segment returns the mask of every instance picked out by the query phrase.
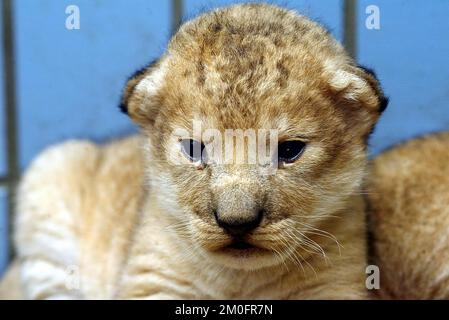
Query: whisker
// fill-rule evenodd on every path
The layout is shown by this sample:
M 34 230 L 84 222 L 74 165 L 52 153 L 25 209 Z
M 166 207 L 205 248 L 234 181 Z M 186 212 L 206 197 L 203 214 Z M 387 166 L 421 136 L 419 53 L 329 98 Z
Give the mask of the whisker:
M 291 258 L 291 260 L 295 265 L 299 265 L 300 266 L 302 270 L 304 275 L 306 275 L 306 272 L 304 267 L 302 263 L 295 253 L 295 250 L 286 250 L 287 255 Z M 279 236 L 279 241 L 283 243 L 286 248 L 290 247 L 289 246 L 289 245 L 285 238 L 281 236 Z

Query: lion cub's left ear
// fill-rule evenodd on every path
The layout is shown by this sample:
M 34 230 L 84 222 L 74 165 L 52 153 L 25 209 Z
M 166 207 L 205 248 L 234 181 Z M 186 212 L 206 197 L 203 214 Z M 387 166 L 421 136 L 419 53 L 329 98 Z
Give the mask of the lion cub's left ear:
M 375 72 L 371 69 L 361 65 L 358 65 L 358 68 L 363 71 L 363 76 L 367 82 L 375 92 L 377 97 L 378 97 L 378 103 L 376 107 L 375 108 L 379 113 L 380 114 L 385 111 L 387 107 L 389 102 L 389 98 L 385 96 L 385 95 L 382 89 L 379 81 Z
M 386 97 L 374 72 L 367 68 L 355 65 L 351 63 L 327 63 L 324 68 L 326 76 L 334 102 L 346 115 L 348 122 L 354 129 L 358 128 L 363 136 L 367 139 L 373 131 L 375 125 L 381 114 L 386 108 L 388 104 L 388 98 Z
M 339 101 L 340 102 L 346 105 L 354 105 L 360 108 L 361 107 L 368 112 L 378 116 L 385 110 L 388 104 L 388 99 L 385 95 L 375 74 L 372 70 L 362 66 L 357 66 L 350 64 L 345 65 L 332 63 L 328 62 L 325 66 L 325 71 L 332 91 Z
M 161 88 L 163 87 L 166 70 L 166 64 L 161 58 L 161 60 L 153 62 L 146 67 L 138 71 L 128 79 L 123 92 L 120 108 L 123 113 L 128 114 L 135 123 L 141 126 L 153 124 L 161 106 L 159 93 Z

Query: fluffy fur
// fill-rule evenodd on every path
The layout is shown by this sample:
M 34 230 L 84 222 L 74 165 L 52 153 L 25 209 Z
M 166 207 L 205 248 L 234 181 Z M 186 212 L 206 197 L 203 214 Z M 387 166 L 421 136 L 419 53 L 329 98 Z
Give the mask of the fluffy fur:
M 35 299 L 64 299 L 88 297 L 94 299 L 112 297 L 134 223 L 138 212 L 143 174 L 138 138 L 134 137 L 99 148 L 90 142 L 80 141 L 71 141 L 48 149 L 35 159 L 22 180 L 18 192 L 15 240 L 21 267 L 21 280 L 26 298 Z
M 449 221 L 449 133 L 441 133 L 410 141 L 381 155 L 374 161 L 372 170 L 369 197 L 373 254 L 373 262 L 380 267 L 381 283 L 380 297 L 398 299 L 449 299 L 449 243 L 448 239 Z
M 21 282 L 20 275 L 20 266 L 18 261 L 13 261 L 15 262 L 11 263 L 8 269 L 2 277 L 0 284 L 0 300 L 18 300 L 24 298 L 24 294 Z
M 267 5 L 235 5 L 208 13 L 185 24 L 172 39 L 166 53 L 156 62 L 131 79 L 125 89 L 122 109 L 141 127 L 142 136 L 98 147 L 86 142 L 71 142 L 48 150 L 32 164 L 20 186 L 16 238 L 26 296 L 32 298 L 213 298 L 334 299 L 367 297 L 365 283 L 366 249 L 364 205 L 361 193 L 366 161 L 366 140 L 383 108 L 383 94 L 376 79 L 355 64 L 338 43 L 320 26 L 293 12 Z M 172 132 L 182 128 L 191 139 L 192 119 L 200 121 L 203 128 L 228 129 L 268 128 L 278 130 L 281 141 L 300 137 L 307 145 L 300 159 L 292 164 L 280 166 L 274 175 L 261 175 L 255 165 L 215 165 L 199 166 L 184 159 L 180 165 L 170 161 L 173 154 L 179 153 L 179 139 Z M 245 236 L 245 241 L 259 248 L 251 252 L 228 248 L 233 239 L 215 222 L 214 215 L 218 207 L 239 220 L 252 206 L 263 209 L 264 214 L 260 226 Z M 79 275 L 79 290 L 68 290 L 67 272 L 72 266 Z

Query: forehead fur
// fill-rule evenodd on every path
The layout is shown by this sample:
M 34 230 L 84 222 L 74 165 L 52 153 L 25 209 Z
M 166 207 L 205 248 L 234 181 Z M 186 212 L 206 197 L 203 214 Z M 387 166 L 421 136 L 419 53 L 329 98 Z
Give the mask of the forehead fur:
M 333 105 L 344 100 L 363 103 L 374 111 L 378 103 L 375 83 L 366 79 L 367 75 L 357 68 L 340 45 L 322 27 L 297 13 L 269 5 L 245 4 L 219 9 L 201 16 L 183 25 L 171 41 L 167 52 L 155 67 L 149 68 L 140 79 L 134 90 L 134 99 L 140 107 L 143 114 L 159 113 L 181 124 L 195 117 L 208 119 L 211 127 L 238 128 L 271 126 L 268 122 L 287 117 L 290 121 L 311 118 L 318 112 L 320 118 L 335 117 L 336 111 Z

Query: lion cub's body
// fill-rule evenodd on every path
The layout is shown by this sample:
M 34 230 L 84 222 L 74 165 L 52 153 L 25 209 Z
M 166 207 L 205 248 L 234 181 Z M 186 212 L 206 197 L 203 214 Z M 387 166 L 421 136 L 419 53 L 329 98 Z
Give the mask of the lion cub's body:
M 71 141 L 48 149 L 36 159 L 26 173 L 19 187 L 18 194 L 15 240 L 21 267 L 21 279 L 26 297 L 34 299 L 51 298 L 111 298 L 115 290 L 117 278 L 125 257 L 125 253 L 136 218 L 142 193 L 143 167 L 137 136 L 100 147 L 85 141 Z

